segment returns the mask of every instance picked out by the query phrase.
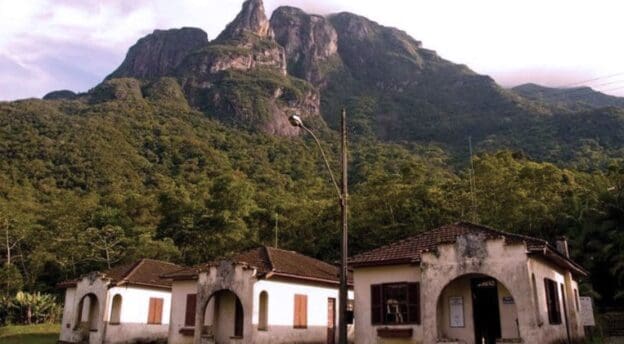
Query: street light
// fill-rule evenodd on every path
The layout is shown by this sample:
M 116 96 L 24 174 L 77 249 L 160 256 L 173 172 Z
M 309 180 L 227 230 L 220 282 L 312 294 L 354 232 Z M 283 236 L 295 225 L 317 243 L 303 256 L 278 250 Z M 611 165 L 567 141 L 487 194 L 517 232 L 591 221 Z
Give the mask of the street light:
M 338 195 L 341 212 L 341 225 L 342 229 L 341 246 L 340 280 L 339 297 L 339 344 L 347 344 L 347 326 L 346 322 L 347 296 L 348 291 L 347 282 L 348 270 L 347 266 L 348 238 L 347 209 L 348 192 L 347 185 L 348 181 L 347 168 L 347 146 L 346 123 L 346 111 L 342 108 L 341 121 L 341 167 L 342 173 L 341 186 L 339 187 L 320 142 L 314 133 L 304 125 L 302 120 L 299 115 L 294 114 L 289 117 L 289 121 L 293 126 L 301 128 L 312 136 L 316 143 L 320 151 L 325 164 Z

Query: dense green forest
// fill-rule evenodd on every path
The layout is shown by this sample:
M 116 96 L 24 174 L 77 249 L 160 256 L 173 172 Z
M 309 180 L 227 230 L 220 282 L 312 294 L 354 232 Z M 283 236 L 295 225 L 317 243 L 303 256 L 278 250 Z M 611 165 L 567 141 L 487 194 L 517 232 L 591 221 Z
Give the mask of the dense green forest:
M 91 271 L 146 256 L 187 264 L 195 264 L 259 244 L 273 245 L 277 231 L 278 245 L 330 261 L 338 258 L 339 216 L 335 194 L 314 143 L 303 137 L 285 138 L 231 128 L 191 109 L 174 88 L 139 99 L 111 100 L 90 104 L 76 100 L 27 100 L 0 104 L 0 227 L 3 268 L 0 274 L 3 290 L 55 292 L 55 283 Z M 506 230 L 552 239 L 563 234 L 570 238 L 574 258 L 591 271 L 590 279 L 583 284 L 584 292 L 594 295 L 600 305 L 624 303 L 624 170 L 619 160 L 611 160 L 606 168 L 592 171 L 532 160 L 520 152 L 504 150 L 481 153 L 474 157 L 475 194 L 469 192 L 469 161 L 450 157 L 441 147 L 411 144 L 398 145 L 379 142 L 358 130 L 358 113 L 353 111 L 350 129 L 350 233 L 351 255 L 442 224 L 466 219 Z M 336 133 L 319 124 L 317 128 L 336 169 L 338 142 Z
M 192 265 L 262 244 L 295 250 L 331 262 L 339 258 L 339 213 L 336 195 L 314 142 L 288 125 L 287 116 L 296 111 L 321 138 L 334 169 L 338 170 L 338 113 L 346 106 L 349 126 L 350 254 L 355 254 L 443 224 L 463 220 L 551 240 L 562 235 L 569 237 L 573 258 L 590 271 L 590 277 L 582 283 L 582 294 L 594 296 L 598 306 L 624 306 L 624 111 L 617 100 L 587 93 L 582 104 L 553 90 L 533 89 L 527 97 L 499 86 L 492 79 L 445 60 L 403 32 L 348 13 L 312 18 L 301 10 L 285 7 L 277 9 L 269 24 L 260 1 L 246 2 L 241 13 L 225 32 L 234 36 L 210 41 L 200 29 L 157 30 L 136 42 L 118 70 L 87 93 L 52 92 L 42 99 L 0 102 L 0 300 L 19 310 L 10 321 L 31 322 L 20 305 L 36 303 L 57 313 L 53 299 L 37 293 L 59 293 L 54 285 L 63 280 L 144 257 Z M 476 152 L 471 163 L 468 141 L 470 136 Z M 0 323 L 7 322 L 0 306 Z

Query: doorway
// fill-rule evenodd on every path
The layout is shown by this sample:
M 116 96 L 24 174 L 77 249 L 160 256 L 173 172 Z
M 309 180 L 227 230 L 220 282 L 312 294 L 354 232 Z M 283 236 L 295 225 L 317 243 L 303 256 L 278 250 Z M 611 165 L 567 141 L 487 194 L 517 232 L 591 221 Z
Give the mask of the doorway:
M 327 308 L 328 314 L 327 312 L 328 317 L 327 324 L 327 344 L 335 344 L 335 336 L 336 314 L 336 298 L 328 298 Z
M 471 287 L 473 303 L 473 312 L 475 339 L 475 343 L 480 344 L 495 344 L 497 338 L 501 338 L 501 327 L 498 297 L 498 291 L 497 280 L 490 278 L 475 278 L 471 280 Z

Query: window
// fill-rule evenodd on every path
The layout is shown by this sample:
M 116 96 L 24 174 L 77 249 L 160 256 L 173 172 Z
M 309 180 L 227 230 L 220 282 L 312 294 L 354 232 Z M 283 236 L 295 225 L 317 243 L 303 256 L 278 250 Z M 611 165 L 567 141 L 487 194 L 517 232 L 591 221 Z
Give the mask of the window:
M 294 328 L 303 329 L 307 328 L 307 295 L 295 294 L 294 299 Z
M 348 300 L 346 310 L 346 323 L 350 325 L 354 323 L 354 300 Z
M 266 291 L 262 291 L 259 296 L 259 317 L 258 330 L 265 331 L 268 329 L 268 294 Z
M 120 322 L 121 309 L 122 303 L 122 299 L 121 295 L 117 294 L 112 298 L 112 303 L 110 319 L 109 323 L 114 325 L 115 324 L 119 324 Z
M 150 324 L 161 324 L 162 322 L 163 303 L 163 299 L 161 298 L 150 298 L 149 301 L 148 315 L 148 319 L 147 323 Z
M 574 293 L 575 305 L 576 311 L 580 311 L 579 299 L 578 290 L 576 289 L 574 289 Z
M 398 283 L 371 285 L 371 320 L 373 325 L 382 324 L 420 324 L 420 287 L 419 283 L 410 283 L 405 282 Z
M 197 294 L 187 294 L 186 299 L 185 320 L 185 326 L 189 326 L 192 327 L 195 325 L 196 305 Z
M 557 285 L 555 281 L 545 278 L 544 281 L 545 283 L 546 301 L 548 312 L 549 324 L 562 324 L 560 307 L 559 296 Z

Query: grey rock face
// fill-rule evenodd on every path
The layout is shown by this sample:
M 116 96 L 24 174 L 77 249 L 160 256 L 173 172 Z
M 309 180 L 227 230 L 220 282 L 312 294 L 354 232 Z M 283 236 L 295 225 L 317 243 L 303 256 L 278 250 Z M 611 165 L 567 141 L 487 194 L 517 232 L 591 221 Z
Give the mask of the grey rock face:
M 217 38 L 217 41 L 222 41 L 240 38 L 247 33 L 251 33 L 263 38 L 272 37 L 272 34 L 269 22 L 266 16 L 262 0 L 248 0 L 243 3 L 241 11 L 237 16 L 225 29 Z
M 271 18 L 271 27 L 275 34 L 276 41 L 285 48 L 288 64 L 288 71 L 293 75 L 306 80 L 317 86 L 323 82 L 323 63 L 339 62 L 338 51 L 338 36 L 332 25 L 324 17 L 316 15 L 310 15 L 297 8 L 283 6 L 275 10 Z
M 208 42 L 207 34 L 200 29 L 194 28 L 180 28 L 182 29 L 156 30 L 151 34 L 140 39 L 135 45 L 130 48 L 124 61 L 107 79 L 126 77 L 131 77 L 143 79 L 154 79 L 165 76 L 171 76 L 185 57 L 192 51 L 207 44 Z

